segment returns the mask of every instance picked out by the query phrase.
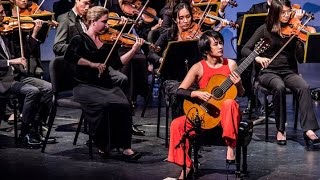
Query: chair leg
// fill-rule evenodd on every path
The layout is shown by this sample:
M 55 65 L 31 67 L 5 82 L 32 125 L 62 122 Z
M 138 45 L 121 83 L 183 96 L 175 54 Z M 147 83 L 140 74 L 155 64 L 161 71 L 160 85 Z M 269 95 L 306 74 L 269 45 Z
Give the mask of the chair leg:
M 47 146 L 48 139 L 50 135 L 53 124 L 56 114 L 57 108 L 55 104 L 53 104 L 51 109 L 49 118 L 48 123 L 48 130 L 46 135 L 45 140 L 43 143 L 43 145 L 41 151 L 43 153 L 45 152 L 46 144 Z
M 160 137 L 160 120 L 161 116 L 160 118 L 161 114 L 161 104 L 162 94 L 160 90 L 161 90 L 162 86 L 162 84 L 159 89 L 158 104 L 158 109 L 157 124 L 157 137 Z
M 141 117 L 144 117 L 146 109 L 147 109 L 149 101 L 150 101 L 150 99 L 152 96 L 153 89 L 155 81 L 155 76 L 153 72 L 152 75 L 151 88 L 149 90 L 146 101 L 143 108 L 141 115 Z
M 83 119 L 83 113 L 81 113 L 80 121 L 79 121 L 75 136 L 73 143 L 73 145 L 76 145 L 79 134 L 80 133 L 83 121 L 84 117 Z
M 294 98 L 295 102 L 294 106 L 295 104 L 295 112 L 294 125 L 294 129 L 297 130 L 297 126 L 299 115 L 299 106 L 298 99 Z
M 169 124 L 168 126 L 169 122 L 168 124 L 169 119 L 170 101 L 168 100 L 166 100 L 166 120 L 165 129 L 166 127 L 165 132 L 166 130 L 165 135 L 165 147 L 168 148 L 169 144 L 168 140 L 169 138 L 169 133 L 168 135 L 169 131 Z
M 92 137 L 89 133 L 89 153 L 90 159 L 93 159 L 92 146 L 93 142 L 92 144 Z
M 18 129 L 17 124 L 18 118 L 17 107 L 18 109 L 17 105 L 17 101 L 15 100 L 13 100 L 13 104 L 14 116 L 14 137 L 15 145 L 18 146 Z
M 241 172 L 240 168 L 241 162 L 241 155 L 242 145 L 238 142 L 241 141 L 243 140 L 238 140 L 238 141 L 236 148 L 236 173 L 235 171 L 237 179 L 239 176 L 240 178 Z
M 265 142 L 268 142 L 269 139 L 268 138 L 269 119 L 268 110 L 268 96 L 266 95 L 264 95 L 264 101 L 265 117 Z

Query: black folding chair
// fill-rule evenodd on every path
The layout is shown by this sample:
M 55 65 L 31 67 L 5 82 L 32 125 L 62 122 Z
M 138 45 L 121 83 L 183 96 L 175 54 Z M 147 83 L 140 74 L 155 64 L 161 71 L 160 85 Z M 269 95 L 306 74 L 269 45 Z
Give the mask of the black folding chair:
M 51 79 L 53 96 L 52 101 L 52 106 L 49 117 L 48 124 L 48 129 L 43 146 L 41 152 L 44 152 L 48 141 L 57 110 L 57 107 L 64 107 L 74 109 L 82 109 L 80 103 L 74 101 L 73 96 L 73 92 L 72 90 L 74 85 L 75 67 L 71 64 L 65 61 L 63 57 L 58 57 L 51 61 L 49 65 L 50 77 Z M 82 112 L 80 119 L 75 137 L 73 145 L 75 145 L 80 131 L 83 120 L 83 114 Z M 92 159 L 92 138 L 89 134 L 89 154 Z

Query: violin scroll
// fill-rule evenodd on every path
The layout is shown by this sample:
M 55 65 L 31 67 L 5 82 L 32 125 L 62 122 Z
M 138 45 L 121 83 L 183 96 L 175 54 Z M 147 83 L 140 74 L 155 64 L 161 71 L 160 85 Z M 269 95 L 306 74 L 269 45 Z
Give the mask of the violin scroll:
M 293 4 L 292 7 L 293 14 L 292 12 L 292 18 L 295 14 L 295 11 L 298 10 L 302 9 L 300 8 L 302 7 L 298 4 Z M 307 18 L 310 18 L 312 20 L 316 19 L 315 18 L 313 13 L 311 13 L 305 12 L 303 9 L 304 13 L 303 16 Z
M 227 3 L 233 8 L 233 7 L 237 7 L 238 5 L 236 1 L 235 0 L 231 0 Z

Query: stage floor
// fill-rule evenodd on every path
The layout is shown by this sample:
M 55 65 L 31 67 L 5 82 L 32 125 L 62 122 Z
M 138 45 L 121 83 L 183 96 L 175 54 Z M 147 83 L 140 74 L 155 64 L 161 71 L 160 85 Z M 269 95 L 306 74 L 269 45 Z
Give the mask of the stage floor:
M 149 180 L 153 179 L 158 180 L 168 177 L 177 177 L 179 173 L 180 168 L 173 164 L 165 161 L 167 154 L 167 150 L 164 145 L 165 121 L 165 111 L 162 107 L 161 119 L 160 138 L 156 137 L 157 109 L 157 101 L 153 100 L 149 105 L 144 118 L 140 117 L 143 101 L 140 97 L 134 118 L 134 122 L 142 129 L 146 131 L 146 136 L 133 136 L 132 149 L 143 153 L 143 157 L 136 163 L 128 163 L 113 158 L 107 159 L 103 159 L 98 155 L 96 147 L 93 150 L 93 159 L 89 159 L 89 149 L 85 144 L 88 139 L 86 134 L 81 133 L 76 146 L 72 145 L 73 140 L 78 121 L 80 116 L 80 112 L 75 110 L 59 109 L 57 115 L 51 135 L 57 138 L 58 143 L 47 145 L 46 153 L 41 153 L 39 149 L 34 149 L 16 148 L 14 145 L 13 132 L 7 132 L 10 128 L 6 122 L 2 122 L 0 129 L 0 180 L 7 180 L 19 179 L 28 180 L 70 180 L 68 179 L 91 180 L 95 179 L 104 180 L 118 180 L 122 179 L 135 180 Z M 254 127 L 252 140 L 248 147 L 248 175 L 241 179 L 288 179 L 292 180 L 309 179 L 320 179 L 320 152 L 306 149 L 299 123 L 298 130 L 293 130 L 293 119 L 292 98 L 288 97 L 287 107 L 288 111 L 287 137 L 288 141 L 286 146 L 280 146 L 276 144 L 275 139 L 276 130 L 274 124 L 270 124 L 269 131 L 269 142 L 265 142 L 264 125 L 258 125 Z M 227 179 L 227 173 L 225 165 L 226 147 L 222 146 L 206 146 L 201 149 L 200 167 L 201 175 L 198 179 Z M 310 85 L 312 87 L 320 87 L 319 71 L 320 65 L 316 64 L 304 64 L 300 66 L 300 72 Z M 314 101 L 314 108 L 320 124 L 320 101 Z M 235 179 L 235 166 L 231 166 L 230 169 L 229 179 Z M 242 109 L 243 109 L 246 103 L 246 98 L 238 98 Z

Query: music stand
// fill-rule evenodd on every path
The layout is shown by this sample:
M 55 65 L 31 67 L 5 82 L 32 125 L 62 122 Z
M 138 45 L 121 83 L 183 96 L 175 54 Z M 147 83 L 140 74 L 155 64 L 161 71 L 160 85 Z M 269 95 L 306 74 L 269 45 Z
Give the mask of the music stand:
M 240 32 L 238 36 L 238 46 L 243 45 L 250 39 L 258 27 L 265 23 L 265 18 L 266 20 L 267 13 L 260 13 L 258 14 L 245 14 L 242 22 Z
M 311 33 L 307 35 L 306 45 L 305 50 L 304 59 L 304 63 L 320 63 L 320 58 L 319 54 L 320 50 L 320 33 Z
M 198 40 L 194 40 L 178 41 L 173 41 L 169 42 L 167 47 L 163 54 L 163 60 L 157 72 L 162 78 L 175 80 L 182 81 L 187 73 L 188 69 L 194 64 L 199 61 L 202 57 L 197 45 Z
M 43 43 L 46 39 L 48 35 L 51 25 L 45 24 L 43 24 L 42 27 L 38 33 L 36 38 Z M 45 21 L 52 21 L 54 18 L 54 13 L 47 13 L 43 14 L 34 14 L 30 16 L 28 17 L 30 17 L 35 20 L 35 19 L 39 19 Z

